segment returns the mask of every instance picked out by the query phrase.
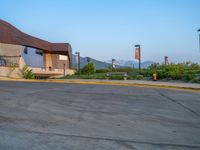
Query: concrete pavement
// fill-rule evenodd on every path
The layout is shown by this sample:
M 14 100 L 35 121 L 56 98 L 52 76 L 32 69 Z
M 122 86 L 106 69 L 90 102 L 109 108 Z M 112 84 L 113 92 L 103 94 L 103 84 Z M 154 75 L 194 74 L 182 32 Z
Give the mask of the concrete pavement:
M 149 88 L 130 86 L 121 86 L 88 84 L 72 84 L 68 83 L 64 84 L 53 83 L 19 82 L 0 81 L 0 149 L 7 150 L 52 150 L 114 150 L 118 149 L 123 150 L 141 150 L 145 149 L 150 150 L 173 150 L 182 149 L 180 150 L 200 149 L 200 93 L 196 92 L 179 91 L 155 88 Z

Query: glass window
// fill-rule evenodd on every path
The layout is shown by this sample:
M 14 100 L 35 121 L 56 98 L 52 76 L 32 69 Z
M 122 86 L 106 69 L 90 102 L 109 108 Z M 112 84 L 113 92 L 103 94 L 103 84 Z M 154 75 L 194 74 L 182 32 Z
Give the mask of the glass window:
M 6 61 L 4 59 L 0 59 L 0 66 L 6 66 Z
M 28 48 L 26 46 L 24 49 L 24 54 L 28 54 Z
M 22 56 L 24 60 L 26 65 L 31 67 L 42 68 L 44 67 L 43 62 L 43 52 L 42 50 L 38 50 L 34 48 L 27 47 L 24 49 L 24 53 L 23 51 Z

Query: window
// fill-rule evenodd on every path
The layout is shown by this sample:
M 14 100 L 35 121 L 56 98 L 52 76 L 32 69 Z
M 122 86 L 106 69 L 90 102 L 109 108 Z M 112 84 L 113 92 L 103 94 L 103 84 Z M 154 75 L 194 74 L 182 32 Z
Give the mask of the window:
M 37 48 L 28 47 L 23 50 L 25 51 L 22 51 L 22 56 L 26 65 L 32 67 L 40 68 L 44 66 L 43 63 L 43 51 L 41 50 L 35 49 Z
M 29 48 L 25 47 L 24 52 L 24 54 L 28 54 L 28 49 Z
M 37 54 L 43 56 L 43 52 L 42 51 L 37 49 L 35 52 Z
M 6 66 L 6 61 L 4 59 L 0 59 L 0 66 Z

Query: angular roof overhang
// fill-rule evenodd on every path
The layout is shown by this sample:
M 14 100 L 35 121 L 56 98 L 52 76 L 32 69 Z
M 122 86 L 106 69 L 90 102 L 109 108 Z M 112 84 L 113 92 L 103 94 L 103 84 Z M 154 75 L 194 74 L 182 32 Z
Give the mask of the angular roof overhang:
M 53 43 L 37 38 L 24 33 L 7 22 L 4 21 L 0 19 L 0 43 L 13 44 L 25 46 L 36 48 L 47 52 L 57 54 L 68 55 L 69 57 L 69 59 L 71 59 L 72 51 L 71 45 L 68 43 Z

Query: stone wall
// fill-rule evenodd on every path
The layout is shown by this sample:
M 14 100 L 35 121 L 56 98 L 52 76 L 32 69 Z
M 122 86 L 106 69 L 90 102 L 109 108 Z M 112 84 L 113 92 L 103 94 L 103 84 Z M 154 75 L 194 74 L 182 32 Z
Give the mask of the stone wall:
M 23 46 L 18 45 L 8 44 L 0 43 L 0 56 L 13 56 L 16 58 L 14 60 L 13 58 L 13 63 L 18 64 L 18 67 L 10 66 L 11 67 L 7 66 L 0 66 L 0 76 L 5 77 L 16 78 L 20 78 L 22 77 L 20 69 L 24 66 L 24 62 L 21 56 L 21 51 L 22 53 Z M 7 57 L 9 58 L 11 57 Z
M 4 77 L 15 78 L 22 78 L 22 74 L 19 68 L 18 67 L 14 68 L 16 67 L 6 67 L 0 66 L 0 77 Z

